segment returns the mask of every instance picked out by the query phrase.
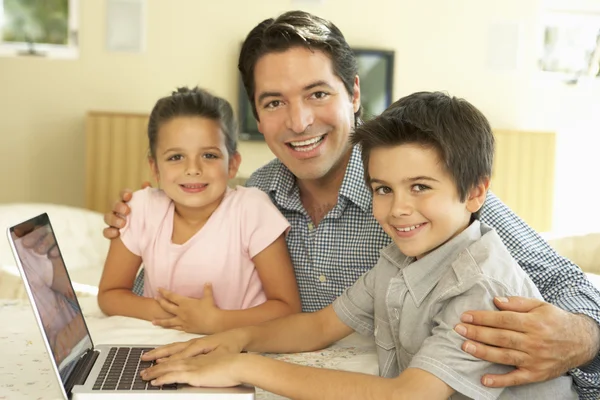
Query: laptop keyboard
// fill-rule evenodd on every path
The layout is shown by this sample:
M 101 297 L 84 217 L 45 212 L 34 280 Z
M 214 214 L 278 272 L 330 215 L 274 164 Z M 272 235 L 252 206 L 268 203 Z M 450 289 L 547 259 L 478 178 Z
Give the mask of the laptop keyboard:
M 160 386 L 153 386 L 148 382 L 141 379 L 139 372 L 153 365 L 153 361 L 141 361 L 141 355 L 153 349 L 151 348 L 119 347 L 112 347 L 110 350 L 93 387 L 93 390 L 174 390 L 177 388 L 177 384 L 172 384 Z

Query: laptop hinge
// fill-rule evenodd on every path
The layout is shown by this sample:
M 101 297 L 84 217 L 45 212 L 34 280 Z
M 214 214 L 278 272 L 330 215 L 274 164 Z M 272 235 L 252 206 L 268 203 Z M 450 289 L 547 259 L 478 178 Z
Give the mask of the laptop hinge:
M 83 385 L 85 382 L 95 362 L 99 355 L 99 352 L 91 349 L 88 349 L 80 358 L 77 362 L 77 364 L 65 383 L 65 390 L 70 399 L 72 389 L 76 385 Z

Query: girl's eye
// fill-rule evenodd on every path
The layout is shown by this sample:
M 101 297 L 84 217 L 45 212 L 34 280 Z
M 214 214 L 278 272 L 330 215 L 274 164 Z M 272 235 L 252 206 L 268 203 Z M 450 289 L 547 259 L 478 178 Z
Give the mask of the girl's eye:
M 384 195 L 388 194 L 392 192 L 391 188 L 390 188 L 386 186 L 380 186 L 376 188 L 375 188 L 374 192 L 378 195 Z
M 427 190 L 431 188 L 427 186 L 422 184 L 416 184 L 411 188 L 416 192 L 422 192 Z
M 181 160 L 183 156 L 179 154 L 175 154 L 177 155 L 174 155 L 168 158 L 167 161 L 177 161 Z

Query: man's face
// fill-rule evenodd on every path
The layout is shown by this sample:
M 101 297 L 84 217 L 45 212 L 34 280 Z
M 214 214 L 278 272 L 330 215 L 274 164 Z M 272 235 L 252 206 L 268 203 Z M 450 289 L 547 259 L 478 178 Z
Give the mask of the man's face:
M 354 114 L 360 108 L 360 93 L 358 76 L 355 80 L 352 97 L 348 93 L 341 79 L 335 75 L 329 56 L 320 51 L 311 51 L 302 47 L 295 47 L 280 53 L 270 53 L 261 57 L 256 64 L 254 73 L 255 87 L 255 104 L 259 118 L 258 127 L 271 151 L 287 166 L 296 177 L 302 180 L 317 180 L 334 173 L 338 168 L 345 167 L 344 161 L 350 150 L 349 135 L 354 125 Z

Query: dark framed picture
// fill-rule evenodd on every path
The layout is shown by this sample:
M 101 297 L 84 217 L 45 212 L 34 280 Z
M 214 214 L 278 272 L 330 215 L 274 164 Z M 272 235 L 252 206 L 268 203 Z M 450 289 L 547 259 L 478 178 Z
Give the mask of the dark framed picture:
M 363 119 L 367 120 L 380 114 L 391 104 L 393 96 L 394 56 L 394 51 L 364 48 L 353 49 L 357 59 L 361 90 L 361 102 L 363 109 Z M 244 87 L 241 78 L 238 78 L 238 116 L 240 127 L 240 139 L 250 141 L 260 141 L 264 140 L 262 135 L 259 131 Z

